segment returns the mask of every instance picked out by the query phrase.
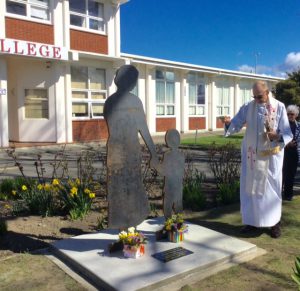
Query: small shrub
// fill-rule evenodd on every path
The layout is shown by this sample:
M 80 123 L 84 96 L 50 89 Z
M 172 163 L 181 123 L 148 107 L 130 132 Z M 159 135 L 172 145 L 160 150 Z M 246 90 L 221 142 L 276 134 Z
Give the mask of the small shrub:
M 235 181 L 232 183 L 225 183 L 218 185 L 219 191 L 216 198 L 217 202 L 217 204 L 221 204 L 226 205 L 238 202 L 240 197 L 239 194 L 239 185 L 240 187 L 239 181 Z
M 295 269 L 293 269 L 294 273 L 293 275 L 292 273 L 292 276 L 293 280 L 297 283 L 299 291 L 300 289 L 300 257 L 297 257 L 295 261 Z
M 4 179 L 1 181 L 0 188 L 0 199 L 3 200 L 7 200 L 12 198 L 12 191 L 15 190 L 15 184 L 13 179 Z
M 60 187 L 59 193 L 62 204 L 63 209 L 65 209 L 70 215 L 71 219 L 75 220 L 80 218 L 81 219 L 90 211 L 93 199 L 94 199 L 96 194 L 93 191 L 98 185 L 97 184 L 93 185 L 93 190 L 91 190 L 87 183 L 83 183 L 78 178 L 74 180 L 69 180 L 61 184 Z
M 218 186 L 222 184 L 231 184 L 238 180 L 240 176 L 240 169 L 241 161 L 240 150 L 236 149 L 235 145 L 228 143 L 223 146 L 217 146 L 213 143 L 210 149 L 208 154 L 209 160 L 209 165 L 213 174 L 215 179 Z
M 57 206 L 56 205 L 55 197 L 56 197 L 59 190 L 58 184 L 56 183 L 57 179 L 54 179 L 51 185 L 50 183 L 38 184 L 37 182 L 27 183 L 27 185 L 23 184 L 18 192 L 20 196 L 24 201 L 28 208 L 31 214 L 35 214 L 45 216 L 53 215 L 56 211 Z
M 1 219 L 0 220 L 0 236 L 5 234 L 7 231 L 7 222 L 5 220 Z
M 183 200 L 184 208 L 189 208 L 193 210 L 201 210 L 205 208 L 206 206 L 206 197 L 203 192 L 202 189 L 202 185 L 204 178 L 204 174 L 200 172 L 196 169 L 197 170 L 191 170 L 186 175 L 184 179 L 183 188 Z

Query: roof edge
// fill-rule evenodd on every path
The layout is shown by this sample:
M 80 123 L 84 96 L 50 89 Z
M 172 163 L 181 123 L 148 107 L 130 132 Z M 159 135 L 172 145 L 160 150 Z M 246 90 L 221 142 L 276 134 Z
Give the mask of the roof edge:
M 173 61 L 164 59 L 149 57 L 144 56 L 125 53 L 121 53 L 121 57 L 130 59 L 134 62 L 162 66 L 167 66 L 179 69 L 186 69 L 204 72 L 213 74 L 224 75 L 234 76 L 238 77 L 251 78 L 269 80 L 276 81 L 285 80 L 285 78 L 278 77 L 259 74 L 248 73 L 244 72 L 219 68 L 204 66 L 197 65 L 189 63 Z

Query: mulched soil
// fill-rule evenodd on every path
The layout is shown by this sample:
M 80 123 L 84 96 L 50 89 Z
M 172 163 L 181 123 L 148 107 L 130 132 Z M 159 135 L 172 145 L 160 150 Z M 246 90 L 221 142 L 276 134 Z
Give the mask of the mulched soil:
M 94 202 L 92 209 L 84 219 L 80 220 L 71 220 L 69 216 L 57 216 L 45 217 L 29 215 L 14 216 L 12 211 L 13 207 L 13 201 L 0 201 L 0 218 L 5 220 L 7 222 L 8 230 L 4 235 L 0 236 L 0 260 L 17 253 L 28 252 L 48 247 L 51 242 L 62 239 L 83 234 L 97 232 L 99 229 L 99 223 L 106 215 L 107 204 L 106 206 L 105 198 L 101 197 L 97 197 Z M 157 189 L 151 193 L 156 193 L 149 197 L 150 204 L 154 205 L 151 209 L 150 216 L 162 215 L 162 199 L 158 188 Z M 208 201 L 211 201 L 211 205 L 213 205 L 213 198 L 215 190 L 215 185 L 208 183 L 204 183 L 203 186 L 205 193 L 207 193 Z

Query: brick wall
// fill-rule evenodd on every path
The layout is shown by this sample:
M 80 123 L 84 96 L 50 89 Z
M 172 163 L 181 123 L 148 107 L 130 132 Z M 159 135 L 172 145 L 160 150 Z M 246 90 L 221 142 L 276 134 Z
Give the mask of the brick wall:
M 91 141 L 107 139 L 108 137 L 108 132 L 106 123 L 104 119 L 99 119 L 95 120 L 75 121 L 72 122 L 73 128 L 73 141 L 81 141 L 79 142 L 87 141 Z
M 175 129 L 176 127 L 176 118 L 156 118 L 156 132 L 164 132 L 168 130 L 169 129 Z
M 44 24 L 23 20 L 7 17 L 5 18 L 6 32 L 6 38 L 10 38 L 20 40 L 35 42 L 49 44 L 54 44 L 54 30 L 53 25 Z
M 204 129 L 206 129 L 206 118 L 204 117 L 190 117 L 189 120 L 189 130 Z
M 222 120 L 222 118 L 218 117 L 216 119 L 216 128 L 224 128 L 224 124 Z
M 108 54 L 108 40 L 107 36 L 88 32 L 79 31 L 72 29 L 70 29 L 70 45 L 71 49 L 80 51 L 84 51 L 103 54 Z

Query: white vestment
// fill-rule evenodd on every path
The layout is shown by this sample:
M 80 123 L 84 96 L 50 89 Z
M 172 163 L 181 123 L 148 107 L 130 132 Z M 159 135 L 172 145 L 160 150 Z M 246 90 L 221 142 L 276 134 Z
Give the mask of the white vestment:
M 283 157 L 284 154 L 283 147 L 292 140 L 293 137 L 288 120 L 286 110 L 284 104 L 270 97 L 270 103 L 266 104 L 259 104 L 254 100 L 242 106 L 236 116 L 232 119 L 231 124 L 226 134 L 228 136 L 239 131 L 245 125 L 247 126 L 245 136 L 243 140 L 241 154 L 242 159 L 240 185 L 240 189 L 241 211 L 243 224 L 259 227 L 269 227 L 273 226 L 279 222 L 281 218 L 282 196 L 281 198 Z M 271 122 L 272 128 L 282 136 L 281 143 L 268 142 L 266 138 L 266 128 L 265 124 L 268 117 Z M 280 151 L 271 153 L 270 149 L 279 145 Z M 263 155 L 262 153 L 269 150 L 269 155 Z

